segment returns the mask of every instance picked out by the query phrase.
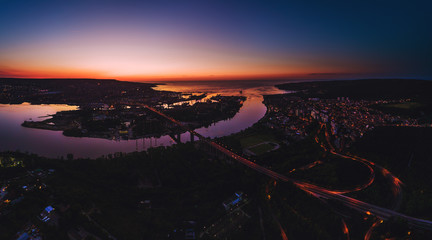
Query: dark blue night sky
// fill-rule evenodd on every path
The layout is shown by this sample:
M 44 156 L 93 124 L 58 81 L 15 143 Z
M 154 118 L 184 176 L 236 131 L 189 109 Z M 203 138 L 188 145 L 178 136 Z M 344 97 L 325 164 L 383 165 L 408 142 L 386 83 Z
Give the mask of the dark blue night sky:
M 64 1 L 40 1 L 0 0 L 0 74 L 4 76 L 65 77 L 115 77 L 121 79 L 162 78 L 160 77 L 190 78 L 211 76 L 233 78 L 261 76 L 276 77 L 306 77 L 310 76 L 349 77 L 379 77 L 432 78 L 432 18 L 430 12 L 432 5 L 429 1 L 247 1 Z

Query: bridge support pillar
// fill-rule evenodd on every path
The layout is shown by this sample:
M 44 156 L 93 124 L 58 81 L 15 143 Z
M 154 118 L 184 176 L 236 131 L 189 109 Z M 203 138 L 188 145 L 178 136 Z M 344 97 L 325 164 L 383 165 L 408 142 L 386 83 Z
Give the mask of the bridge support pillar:
M 190 141 L 193 142 L 194 142 L 194 135 L 190 132 L 189 131 L 190 137 Z

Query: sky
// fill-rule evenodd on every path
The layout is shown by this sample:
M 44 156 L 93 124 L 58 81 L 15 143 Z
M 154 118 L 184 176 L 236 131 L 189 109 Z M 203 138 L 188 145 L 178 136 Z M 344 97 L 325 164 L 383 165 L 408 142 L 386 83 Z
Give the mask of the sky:
M 430 1 L 331 1 L 292 1 L 288 0 L 270 1 L 177 0 L 173 1 L 160 0 L 138 1 L 116 0 L 0 0 L 0 77 L 75 78 L 113 78 L 123 80 L 166 80 L 301 78 L 313 79 L 332 78 L 411 78 L 432 79 L 432 18 Z

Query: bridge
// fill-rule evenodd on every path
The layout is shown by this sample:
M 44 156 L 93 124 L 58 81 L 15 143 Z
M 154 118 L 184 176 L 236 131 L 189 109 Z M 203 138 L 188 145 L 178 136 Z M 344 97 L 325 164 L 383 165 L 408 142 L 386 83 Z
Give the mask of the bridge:
M 350 208 L 367 214 L 368 215 L 373 215 L 381 219 L 386 220 L 392 217 L 400 218 L 406 220 L 411 226 L 427 230 L 432 230 L 432 221 L 411 217 L 392 210 L 374 205 L 343 195 L 343 192 L 330 190 L 305 182 L 289 178 L 284 175 L 275 172 L 251 161 L 237 154 L 217 143 L 188 128 L 174 118 L 170 117 L 154 108 L 147 105 L 140 105 L 176 124 L 197 137 L 202 141 L 224 154 L 240 163 L 256 171 L 266 175 L 276 180 L 286 182 L 290 182 L 304 191 L 318 198 L 335 200 Z

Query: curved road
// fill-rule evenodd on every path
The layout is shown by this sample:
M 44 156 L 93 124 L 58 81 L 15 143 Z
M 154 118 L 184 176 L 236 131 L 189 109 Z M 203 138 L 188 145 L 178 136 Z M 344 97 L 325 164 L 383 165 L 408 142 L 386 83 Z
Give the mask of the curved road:
M 268 169 L 249 160 L 237 154 L 192 130 L 182 124 L 178 121 L 168 116 L 154 108 L 147 105 L 141 105 L 174 123 L 198 137 L 201 140 L 218 150 L 222 153 L 247 166 L 276 180 L 287 182 L 290 182 L 301 189 L 319 198 L 335 200 L 340 202 L 346 206 L 369 215 L 374 215 L 382 219 L 386 220 L 392 217 L 396 217 L 404 219 L 412 226 L 428 230 L 432 230 L 432 221 L 420 219 L 408 216 L 392 210 L 371 204 L 343 195 L 339 192 L 325 189 L 308 183 L 292 179 Z M 398 187 L 401 181 L 392 175 Z M 359 158 L 355 158 L 360 161 L 367 161 L 367 160 Z M 390 174 L 388 171 L 380 167 L 385 173 Z M 371 162 L 370 162 L 371 165 L 378 166 Z

